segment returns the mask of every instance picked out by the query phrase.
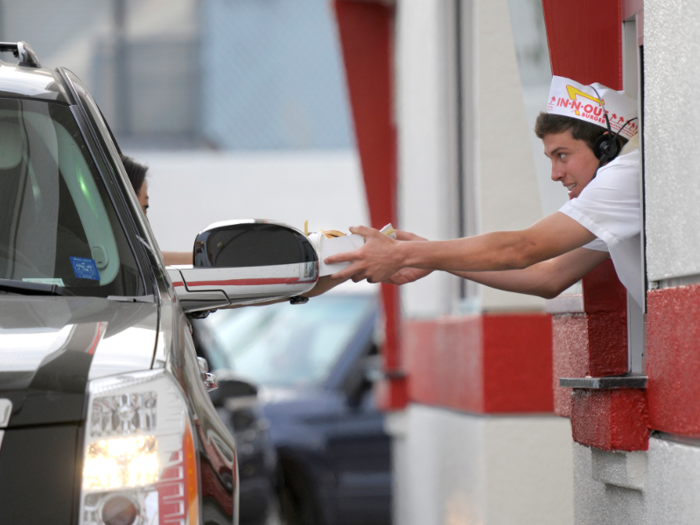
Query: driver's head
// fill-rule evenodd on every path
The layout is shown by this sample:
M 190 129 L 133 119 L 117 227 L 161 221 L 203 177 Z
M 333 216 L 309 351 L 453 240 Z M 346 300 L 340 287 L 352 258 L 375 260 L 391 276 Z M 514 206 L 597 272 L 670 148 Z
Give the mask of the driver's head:
M 146 214 L 149 207 L 149 200 L 148 189 L 146 179 L 148 167 L 137 162 L 132 158 L 124 155 L 120 155 L 123 164 L 138 200 L 144 214 Z
M 576 198 L 594 176 L 602 161 L 594 154 L 594 145 L 599 138 L 610 131 L 616 135 L 622 147 L 637 131 L 636 114 L 636 102 L 624 95 L 599 84 L 586 86 L 562 77 L 554 76 L 552 82 L 546 113 L 540 113 L 535 123 L 535 133 L 544 143 L 544 153 L 552 162 L 551 179 L 562 183 L 567 189 L 570 198 Z M 605 111 L 609 117 L 606 122 Z

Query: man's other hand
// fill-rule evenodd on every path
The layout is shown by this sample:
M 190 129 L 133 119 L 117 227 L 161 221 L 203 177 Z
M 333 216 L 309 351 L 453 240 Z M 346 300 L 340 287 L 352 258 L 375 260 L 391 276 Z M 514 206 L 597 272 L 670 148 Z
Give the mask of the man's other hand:
M 344 280 L 350 278 L 356 283 L 364 279 L 371 283 L 377 283 L 388 279 L 399 271 L 402 266 L 397 247 L 401 241 L 394 240 L 375 229 L 364 226 L 350 227 L 350 232 L 361 235 L 365 240 L 365 245 L 355 250 L 331 256 L 325 260 L 326 264 L 332 264 L 346 262 L 351 262 L 350 266 L 332 275 L 333 280 Z

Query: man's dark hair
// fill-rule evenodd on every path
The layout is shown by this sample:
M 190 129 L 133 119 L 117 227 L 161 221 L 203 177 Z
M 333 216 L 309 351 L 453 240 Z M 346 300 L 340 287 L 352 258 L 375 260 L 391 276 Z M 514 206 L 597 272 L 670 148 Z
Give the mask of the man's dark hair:
M 121 154 L 120 157 L 124 166 L 133 188 L 136 194 L 138 194 L 145 180 L 148 169 L 148 167 L 137 162 L 132 158 Z
M 606 132 L 605 128 L 576 118 L 540 112 L 536 120 L 534 131 L 538 138 L 543 139 L 546 135 L 562 133 L 569 130 L 573 138 L 577 140 L 582 140 L 593 150 L 594 143 L 598 138 Z M 627 143 L 627 139 L 621 136 L 617 136 L 623 146 Z

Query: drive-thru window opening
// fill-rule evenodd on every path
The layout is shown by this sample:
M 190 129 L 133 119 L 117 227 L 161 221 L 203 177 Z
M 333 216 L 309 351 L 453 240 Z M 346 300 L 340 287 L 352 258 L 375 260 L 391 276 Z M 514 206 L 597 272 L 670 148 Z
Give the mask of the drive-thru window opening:
M 644 144 L 643 137 L 644 109 L 643 48 L 643 11 L 635 1 L 622 4 L 622 45 L 623 89 L 626 94 L 637 101 L 639 120 L 639 146 L 642 157 L 640 183 L 640 221 L 641 249 L 639 254 L 642 268 L 641 276 L 643 282 L 638 284 L 645 290 L 649 288 L 646 278 L 644 193 Z M 628 372 L 623 376 L 610 377 L 564 378 L 560 379 L 560 386 L 565 387 L 598 389 L 619 388 L 644 388 L 646 384 L 645 366 L 646 336 L 646 293 L 643 305 L 639 305 L 627 292 L 627 326 Z

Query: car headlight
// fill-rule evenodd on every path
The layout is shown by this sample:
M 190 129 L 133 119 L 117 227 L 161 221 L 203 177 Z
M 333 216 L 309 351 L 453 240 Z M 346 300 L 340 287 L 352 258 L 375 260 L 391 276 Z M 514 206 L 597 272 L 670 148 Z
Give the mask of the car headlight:
M 81 497 L 81 525 L 198 524 L 198 484 L 196 451 L 186 402 L 176 382 L 163 369 L 117 376 L 91 381 L 89 389 L 89 405 L 86 425 Z

